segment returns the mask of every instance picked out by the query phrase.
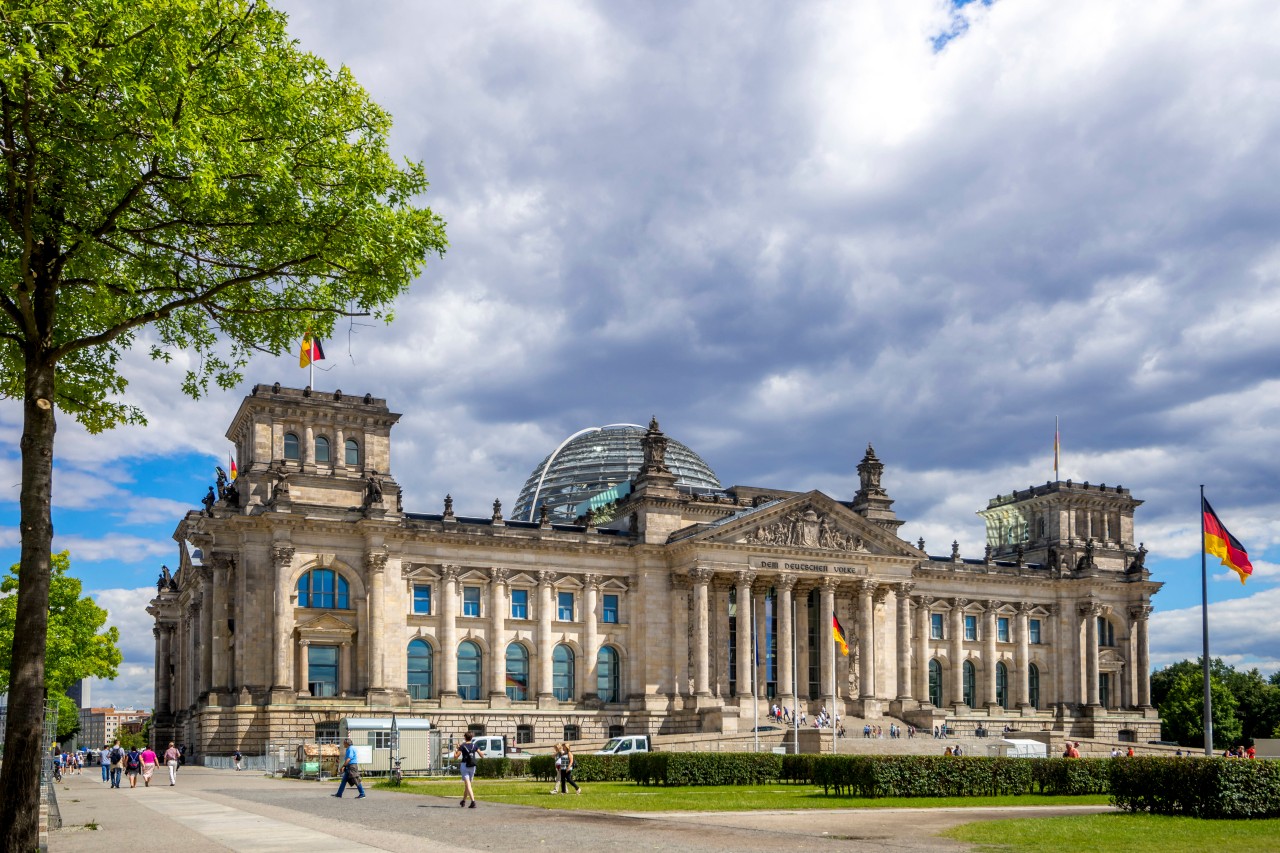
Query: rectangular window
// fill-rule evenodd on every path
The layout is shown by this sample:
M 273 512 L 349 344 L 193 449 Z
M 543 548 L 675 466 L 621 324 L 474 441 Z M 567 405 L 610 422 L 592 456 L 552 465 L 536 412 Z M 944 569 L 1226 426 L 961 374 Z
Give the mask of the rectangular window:
M 481 591 L 479 587 L 463 587 L 463 616 L 472 617 L 480 617 L 480 593 Z
M 1032 644 L 1041 644 L 1041 620 L 1037 619 L 1029 619 L 1029 642 Z
M 977 639 L 976 616 L 970 615 L 964 615 L 964 639 L 967 641 L 973 641 Z
M 528 613 L 528 598 L 529 594 L 528 590 L 520 589 L 512 589 L 510 594 L 511 596 L 511 618 L 526 620 L 529 618 Z
M 557 595 L 557 621 L 574 621 L 574 594 L 571 592 L 559 592 Z
M 605 594 L 603 597 L 602 621 L 605 623 L 618 623 L 618 608 L 619 596 L 615 594 Z
M 391 731 L 372 731 L 370 734 L 370 740 L 372 748 L 377 749 L 391 749 Z
M 338 675 L 338 647 L 312 644 L 308 648 L 308 688 L 312 696 L 323 697 L 333 697 L 337 695 Z
M 938 640 L 944 639 L 944 618 L 942 613 L 930 613 L 930 635 L 931 639 Z
M 1010 642 L 1009 618 L 1005 617 L 997 617 L 997 638 L 999 642 Z
M 414 585 L 413 590 L 413 613 L 417 615 L 430 615 L 431 611 L 431 589 L 430 585 Z
M 534 737 L 534 729 L 532 725 L 526 724 L 518 724 L 516 728 L 516 745 L 533 743 Z

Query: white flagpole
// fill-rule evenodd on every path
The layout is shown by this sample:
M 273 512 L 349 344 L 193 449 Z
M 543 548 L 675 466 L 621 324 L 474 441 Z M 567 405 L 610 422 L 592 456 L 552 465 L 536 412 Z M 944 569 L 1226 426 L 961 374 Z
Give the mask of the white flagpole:
M 798 715 L 799 693 L 798 670 L 798 645 L 797 632 L 794 628 L 797 624 L 797 603 L 793 596 L 792 605 L 792 617 L 791 622 L 793 647 L 792 651 L 793 671 L 793 697 L 792 718 L 794 735 L 793 754 L 798 754 L 798 734 L 799 730 Z
M 832 735 L 832 751 L 835 755 L 838 751 L 838 745 L 835 732 L 834 720 L 836 703 L 838 699 L 838 684 L 836 678 L 836 655 L 834 647 L 834 636 L 830 647 L 833 690 L 832 696 L 833 706 L 828 716 L 828 721 L 831 727 Z

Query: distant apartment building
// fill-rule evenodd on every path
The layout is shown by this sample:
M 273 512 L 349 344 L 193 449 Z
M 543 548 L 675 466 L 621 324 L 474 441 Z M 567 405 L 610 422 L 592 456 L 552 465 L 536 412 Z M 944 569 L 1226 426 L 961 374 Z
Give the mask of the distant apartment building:
M 86 746 L 94 747 L 111 743 L 122 731 L 139 731 L 151 715 L 149 711 L 141 711 L 133 709 L 117 709 L 113 707 L 104 708 L 81 708 L 80 713 L 80 731 L 78 737 L 79 742 Z

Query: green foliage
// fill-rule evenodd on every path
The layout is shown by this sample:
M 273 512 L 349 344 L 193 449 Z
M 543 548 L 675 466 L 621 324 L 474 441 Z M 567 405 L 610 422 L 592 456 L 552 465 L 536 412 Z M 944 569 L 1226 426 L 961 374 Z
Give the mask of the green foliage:
M 1280 817 L 1280 766 L 1274 762 L 1236 759 L 1144 757 L 1112 761 L 1110 771 L 1110 781 L 1113 803 L 1122 810 L 1167 815 L 1183 815 L 1204 818 L 1263 818 Z
M 484 757 L 477 762 L 475 774 L 477 778 L 489 779 L 523 777 L 528 773 L 528 759 L 500 757 Z
M 76 681 L 90 676 L 111 679 L 116 676 L 122 657 L 117 647 L 120 632 L 114 627 L 103 629 L 108 613 L 88 596 L 81 597 L 82 582 L 71 575 L 69 553 L 65 551 L 51 556 L 52 575 L 50 589 L 45 675 L 48 694 L 61 696 Z M 18 589 L 20 566 L 15 564 L 0 586 L 0 653 L 0 694 L 8 689 L 12 662 L 11 658 L 16 618 L 17 597 L 11 594 Z M 60 739 L 78 728 L 78 712 L 73 702 L 60 700 L 58 731 Z
M 1201 747 L 1204 741 L 1203 704 L 1203 672 L 1199 663 L 1183 661 L 1153 675 L 1153 684 L 1158 683 L 1160 687 L 1159 705 L 1163 737 L 1189 747 Z M 1212 663 L 1210 669 L 1210 683 L 1213 723 L 1213 745 L 1218 749 L 1239 744 L 1243 729 L 1236 715 L 1238 703 L 1226 683 L 1229 676 L 1219 660 Z
M 249 0 L 208 3 L 201 0 L 47 0 L 7 4 L 0 20 L 0 117 L 6 142 L 0 168 L 0 396 L 21 398 L 27 363 L 58 364 L 56 404 L 94 432 L 144 416 L 119 398 L 128 383 L 117 367 L 143 326 L 153 328 L 152 358 L 168 361 L 177 350 L 196 350 L 183 390 L 195 396 L 209 386 L 232 387 L 253 350 L 277 353 L 294 348 L 307 328 L 328 338 L 337 316 L 353 311 L 388 316 L 387 307 L 418 273 L 427 254 L 444 252 L 443 220 L 415 204 L 428 186 L 420 164 L 395 162 L 386 150 L 391 117 L 370 99 L 346 68 L 333 69 L 288 38 L 284 14 Z
M 933 756 L 844 756 L 788 755 L 783 757 L 780 780 L 821 785 L 827 794 L 868 797 L 935 797 L 1021 795 L 1033 790 L 1048 795 L 1079 795 L 1108 793 L 1110 759 L 1029 759 Z
M 1274 853 L 1280 832 L 1280 820 L 1208 821 L 1185 817 L 1111 812 L 1047 818 L 1023 818 L 965 823 L 943 831 L 941 835 L 964 842 L 979 850 L 998 850 L 1002 853 L 1095 853 L 1100 850 L 1115 853 L 1169 853 L 1175 851 L 1227 851 L 1234 853 Z
M 58 715 L 55 738 L 60 742 L 64 742 L 77 733 L 80 727 L 79 710 L 73 700 L 64 693 L 57 695 L 58 706 Z
M 781 777 L 783 756 L 770 753 L 687 753 L 652 752 L 632 754 L 629 758 L 628 777 L 643 785 L 688 786 L 745 785 L 776 781 Z
M 1103 794 L 1109 792 L 1110 769 L 1114 760 L 1109 758 L 1050 758 L 1034 760 L 1033 765 L 1033 778 L 1038 793 L 1069 796 L 1091 794 Z
M 624 781 L 628 779 L 628 756 L 581 754 L 574 754 L 574 779 L 579 782 Z M 533 755 L 527 761 L 527 774 L 540 781 L 552 781 L 556 779 L 556 772 L 553 755 Z
M 119 730 L 117 734 L 121 747 L 126 750 L 135 748 L 141 750 L 147 746 L 147 739 L 144 731 L 134 732 L 126 730 Z

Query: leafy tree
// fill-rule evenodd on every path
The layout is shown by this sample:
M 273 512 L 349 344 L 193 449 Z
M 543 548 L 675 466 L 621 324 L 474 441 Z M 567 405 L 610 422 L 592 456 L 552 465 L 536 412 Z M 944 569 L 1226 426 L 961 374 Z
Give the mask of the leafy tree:
M 1163 737 L 1188 747 L 1203 748 L 1204 742 L 1203 673 L 1199 664 L 1184 661 L 1165 669 L 1173 671 L 1161 677 L 1162 695 L 1158 708 L 1161 716 Z M 1210 683 L 1213 729 L 1213 747 L 1225 748 L 1239 743 L 1243 727 L 1236 715 L 1238 706 L 1235 698 L 1211 664 Z M 1157 676 L 1166 672 L 1162 671 L 1153 675 L 1153 684 Z
M 1257 668 L 1242 673 L 1233 668 L 1225 676 L 1224 683 L 1239 704 L 1237 714 L 1242 724 L 1242 741 L 1250 745 L 1258 738 L 1270 738 L 1280 722 L 1280 689 L 1265 680 Z
M 390 120 L 344 68 L 334 71 L 286 37 L 284 15 L 252 0 L 10 0 L 0 5 L 0 396 L 22 400 L 21 558 L 4 763 L 0 773 L 0 850 L 31 850 L 37 847 L 37 804 L 52 529 L 50 513 L 56 411 L 69 414 L 94 433 L 144 417 L 126 398 L 120 358 L 135 342 L 145 344 L 153 358 L 167 360 L 181 350 L 195 351 L 182 389 L 191 395 L 235 385 L 252 352 L 284 353 L 308 331 L 324 338 L 343 315 L 371 313 L 387 319 L 389 306 L 446 242 L 442 220 L 416 201 L 428 186 L 420 164 L 395 162 L 386 151 Z

